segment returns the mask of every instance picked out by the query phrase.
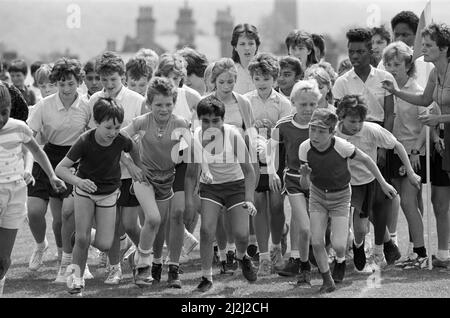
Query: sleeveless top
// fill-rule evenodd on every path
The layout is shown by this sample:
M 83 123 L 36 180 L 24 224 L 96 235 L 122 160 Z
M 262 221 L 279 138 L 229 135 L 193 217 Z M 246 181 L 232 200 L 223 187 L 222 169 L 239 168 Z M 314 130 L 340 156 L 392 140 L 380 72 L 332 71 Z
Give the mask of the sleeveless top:
M 187 101 L 186 94 L 186 92 L 184 88 L 177 88 L 178 93 L 176 103 L 174 107 L 173 114 L 174 114 L 185 119 L 189 122 L 191 122 L 192 116 L 192 112 Z

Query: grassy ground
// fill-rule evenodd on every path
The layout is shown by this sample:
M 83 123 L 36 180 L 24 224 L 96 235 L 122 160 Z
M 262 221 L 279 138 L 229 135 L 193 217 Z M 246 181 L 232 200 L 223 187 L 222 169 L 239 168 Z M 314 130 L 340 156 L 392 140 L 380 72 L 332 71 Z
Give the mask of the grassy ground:
M 314 268 L 312 278 L 312 288 L 301 288 L 291 284 L 295 279 L 283 278 L 276 275 L 261 278 L 249 285 L 240 272 L 231 277 L 220 277 L 218 268 L 214 268 L 214 288 L 207 293 L 201 295 L 192 292 L 200 281 L 201 273 L 198 246 L 192 253 L 192 260 L 182 266 L 184 272 L 181 276 L 183 288 L 178 290 L 165 288 L 167 277 L 167 267 L 163 269 L 162 282 L 157 286 L 141 289 L 132 284 L 132 274 L 127 264 L 123 266 L 124 277 L 120 285 L 112 287 L 104 284 L 105 275 L 103 270 L 93 265 L 89 267 L 95 278 L 86 282 L 84 297 L 141 297 L 164 298 L 202 298 L 206 297 L 229 298 L 239 298 L 243 297 L 254 298 L 341 297 L 345 298 L 378 297 L 396 298 L 401 297 L 428 297 L 426 298 L 450 297 L 450 270 L 435 269 L 431 270 L 410 270 L 406 271 L 395 268 L 388 268 L 378 275 L 359 274 L 354 271 L 352 262 L 348 262 L 346 276 L 344 282 L 340 284 L 335 292 L 327 295 L 318 295 L 318 290 L 321 284 L 320 274 Z M 21 298 L 37 297 L 50 298 L 60 298 L 69 297 L 66 286 L 53 283 L 57 272 L 56 255 L 56 249 L 51 231 L 51 215 L 47 213 L 47 236 L 50 242 L 50 247 L 46 255 L 45 266 L 35 273 L 28 271 L 28 261 L 34 245 L 30 230 L 26 224 L 19 231 L 12 257 L 13 263 L 8 273 L 4 291 L 4 297 Z M 405 218 L 401 212 L 398 229 L 401 253 L 406 253 L 407 245 L 407 228 Z M 432 249 L 429 255 L 436 252 L 436 239 L 435 220 L 433 215 L 431 224 L 432 230 Z M 427 224 L 425 214 L 425 242 L 427 242 L 426 228 Z M 286 203 L 287 214 L 290 215 L 290 206 Z

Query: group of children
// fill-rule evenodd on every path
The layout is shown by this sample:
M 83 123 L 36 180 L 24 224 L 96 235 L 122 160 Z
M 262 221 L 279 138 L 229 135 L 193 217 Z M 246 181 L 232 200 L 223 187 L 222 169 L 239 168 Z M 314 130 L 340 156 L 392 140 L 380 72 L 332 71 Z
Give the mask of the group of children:
M 0 295 L 3 288 L 17 231 L 27 218 L 35 243 L 28 269 L 35 271 L 40 268 L 49 245 L 46 235 L 46 211 L 50 208 L 59 264 L 55 282 L 67 283 L 71 294 L 82 295 L 86 279 L 93 278 L 86 263 L 91 246 L 100 250 L 108 275 L 104 283 L 118 285 L 122 278 L 121 260 L 129 259 L 135 285 L 143 287 L 160 282 L 164 263 L 168 266 L 167 287 L 182 288 L 179 261 L 199 243 L 192 234 L 200 218 L 200 252 L 202 277 L 196 291 L 205 292 L 213 287 L 213 264 L 217 264 L 222 275 L 231 275 L 240 267 L 245 278 L 250 282 L 274 273 L 297 278 L 297 285 L 311 286 L 311 263 L 318 268 L 323 280 L 320 292 L 330 292 L 345 278 L 347 253 L 351 249 L 356 270 L 372 272 L 393 264 L 405 268 L 424 268 L 429 260 L 424 244 L 422 213 L 421 182 L 425 182 L 425 126 L 419 116 L 428 112 L 395 96 L 390 92 L 400 89 L 419 94 L 424 90 L 416 82 L 412 45 L 396 34 L 399 27 L 417 32 L 418 18 L 411 12 L 402 12 L 392 19 L 394 43 L 385 28 L 349 30 L 347 34 L 350 69 L 337 73 L 325 59 L 324 37 L 299 30 L 292 31 L 286 38 L 287 56 L 277 57 L 270 53 L 257 53 L 261 43 L 257 28 L 248 24 L 237 24 L 232 33 L 232 58 L 222 58 L 212 63 L 202 54 L 190 48 L 159 56 L 150 49 L 142 49 L 125 64 L 117 53 L 107 51 L 82 66 L 78 60 L 65 58 L 32 69 L 38 97 L 24 84 L 28 66 L 22 61 L 14 61 L 9 69 L 12 85 L 0 81 Z M 439 248 L 432 265 L 446 267 L 449 263 L 448 177 L 438 158 L 449 149 L 437 149 L 431 181 L 435 187 L 433 202 L 438 221 Z M 407 219 L 411 244 L 406 258 L 401 262 L 396 233 L 399 203 Z M 372 252 L 366 253 L 365 242 L 371 221 L 376 241 Z M 433 39 L 441 49 L 450 47 L 449 32 L 442 38 Z M 291 207 L 291 220 L 287 225 L 284 207 L 285 195 Z M 288 232 L 290 236 L 290 251 L 286 248 Z M 432 140 L 440 141 L 437 129 Z M 169 252 L 163 261 L 164 244 Z M 379 62 L 385 69 L 374 67 Z

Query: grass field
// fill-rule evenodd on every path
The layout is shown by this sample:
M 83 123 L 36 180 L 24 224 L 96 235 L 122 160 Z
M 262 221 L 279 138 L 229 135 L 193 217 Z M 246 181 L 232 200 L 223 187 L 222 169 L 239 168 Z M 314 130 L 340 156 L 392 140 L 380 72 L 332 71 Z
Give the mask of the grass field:
M 280 277 L 276 275 L 260 278 L 256 282 L 251 284 L 246 281 L 240 272 L 230 277 L 220 277 L 218 268 L 214 268 L 214 287 L 205 294 L 192 293 L 200 281 L 201 273 L 198 246 L 191 254 L 192 260 L 182 266 L 184 272 L 181 276 L 183 287 L 179 290 L 166 288 L 167 268 L 163 269 L 162 282 L 158 285 L 143 289 L 136 287 L 133 283 L 130 269 L 126 263 L 122 268 L 124 276 L 120 285 L 112 287 L 104 284 L 105 274 L 102 270 L 93 265 L 89 267 L 96 278 L 86 281 L 86 288 L 83 293 L 83 297 L 141 297 L 164 298 L 202 298 L 206 297 L 229 298 L 293 298 L 330 297 L 357 298 L 376 297 L 389 298 L 408 297 L 431 298 L 450 297 L 450 269 L 416 270 L 403 270 L 391 267 L 381 272 L 379 276 L 355 273 L 352 261 L 347 262 L 346 276 L 343 283 L 337 285 L 337 290 L 331 294 L 319 295 L 318 291 L 321 284 L 321 279 L 317 269 L 313 269 L 312 282 L 312 288 L 303 288 L 293 285 L 294 279 Z M 56 249 L 51 231 L 51 215 L 47 212 L 47 237 L 50 243 L 43 266 L 38 272 L 29 272 L 28 267 L 28 261 L 33 249 L 34 245 L 30 230 L 26 224 L 19 230 L 12 257 L 13 263 L 8 273 L 4 291 L 4 297 L 21 298 L 32 298 L 36 297 L 51 298 L 59 298 L 72 297 L 68 294 L 66 285 L 52 283 L 57 274 Z M 407 227 L 405 219 L 401 211 L 399 219 L 398 232 L 401 252 L 405 254 L 407 247 Z M 431 222 L 432 234 L 432 250 L 428 251 L 429 255 L 436 253 L 437 243 L 434 215 Z M 285 203 L 288 218 L 290 214 L 289 203 Z M 425 217 L 425 242 L 427 242 L 426 225 L 426 214 Z M 196 235 L 198 238 L 198 227 Z

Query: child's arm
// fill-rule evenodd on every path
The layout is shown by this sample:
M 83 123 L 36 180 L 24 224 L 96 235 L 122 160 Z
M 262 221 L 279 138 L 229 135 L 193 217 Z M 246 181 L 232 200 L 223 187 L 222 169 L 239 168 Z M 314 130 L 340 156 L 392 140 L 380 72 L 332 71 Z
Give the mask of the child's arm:
M 122 152 L 120 162 L 126 167 L 134 181 L 143 182 L 147 182 L 146 178 L 140 157 L 137 145 L 133 140 L 132 143 L 132 147 L 129 153 Z
M 31 183 L 32 185 L 36 184 L 33 176 L 32 175 L 32 171 L 34 160 L 32 153 L 30 152 L 26 146 L 22 146 L 22 150 L 24 157 L 24 179 L 27 185 Z
M 311 171 L 312 171 L 308 164 L 309 163 L 302 163 L 300 166 L 300 171 L 299 169 L 300 175 L 300 185 L 302 189 L 309 189 L 311 184 L 310 177 Z
M 55 173 L 47 156 L 43 150 L 39 146 L 34 138 L 31 138 L 29 142 L 25 144 L 26 148 L 30 151 L 34 158 L 34 159 L 41 167 L 47 175 L 52 186 L 56 192 L 62 192 L 66 190 L 66 186 L 63 181 L 58 178 Z M 31 159 L 27 158 L 28 166 Z
M 352 159 L 362 162 L 375 177 L 380 184 L 382 190 L 386 195 L 389 199 L 393 199 L 397 194 L 397 192 L 394 187 L 387 183 L 381 174 L 381 173 L 374 161 L 366 154 L 357 148 L 355 150 L 355 155 Z
M 65 181 L 77 187 L 86 192 L 91 193 L 96 191 L 97 187 L 94 182 L 88 179 L 82 179 L 77 176 L 71 172 L 69 168 L 73 166 L 75 162 L 65 156 L 62 161 L 58 165 L 55 170 L 56 174 L 62 178 Z
M 278 192 L 282 190 L 281 181 L 277 173 L 276 164 L 276 153 L 278 148 L 279 142 L 278 140 L 279 136 L 279 129 L 274 129 L 268 143 L 267 148 L 267 165 L 269 177 L 269 188 L 273 191 Z M 279 158 L 280 162 L 283 158 Z
M 394 148 L 397 152 L 399 157 L 406 169 L 406 172 L 410 183 L 418 189 L 420 189 L 421 185 L 421 177 L 416 174 L 415 173 L 412 167 L 404 146 L 398 141 L 396 141 L 395 148 Z
M 185 215 L 195 215 L 194 192 L 198 177 L 199 173 L 200 165 L 197 163 L 187 163 L 187 169 L 185 175 L 184 187 L 185 195 Z

